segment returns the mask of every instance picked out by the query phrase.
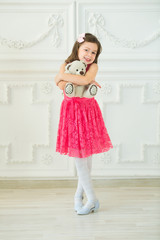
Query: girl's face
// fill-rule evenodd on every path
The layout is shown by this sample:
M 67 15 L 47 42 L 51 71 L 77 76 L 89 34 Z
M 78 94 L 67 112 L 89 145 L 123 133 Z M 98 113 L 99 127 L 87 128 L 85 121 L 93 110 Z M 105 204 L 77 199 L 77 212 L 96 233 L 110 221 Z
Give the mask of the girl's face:
M 98 47 L 96 43 L 86 42 L 85 42 L 79 47 L 78 52 L 78 56 L 79 60 L 80 60 L 86 63 L 87 65 L 93 63 L 95 59 L 97 53 Z

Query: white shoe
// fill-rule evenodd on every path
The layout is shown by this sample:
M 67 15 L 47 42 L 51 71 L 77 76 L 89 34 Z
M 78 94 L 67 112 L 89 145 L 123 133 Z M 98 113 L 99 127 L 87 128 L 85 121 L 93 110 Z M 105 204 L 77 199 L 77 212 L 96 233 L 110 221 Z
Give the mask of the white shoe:
M 98 210 L 99 208 L 99 202 L 97 199 L 97 201 L 93 203 L 91 208 L 90 209 L 87 205 L 86 207 L 87 204 L 84 206 L 79 210 L 77 212 L 78 215 L 86 215 L 92 212 L 94 212 Z
M 82 197 L 77 197 L 75 198 L 74 199 L 74 208 L 76 212 L 80 210 L 83 206 L 83 197 L 81 198 Z

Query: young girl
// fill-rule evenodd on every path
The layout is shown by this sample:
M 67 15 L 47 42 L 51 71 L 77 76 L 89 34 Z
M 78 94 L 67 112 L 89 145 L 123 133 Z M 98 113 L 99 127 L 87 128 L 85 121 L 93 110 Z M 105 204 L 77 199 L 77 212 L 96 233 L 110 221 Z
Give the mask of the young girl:
M 64 64 L 61 65 L 60 70 L 55 79 L 55 81 L 59 88 L 63 90 L 64 94 L 64 99 L 61 105 L 60 117 L 58 130 L 56 152 L 67 155 L 74 158 L 78 176 L 78 184 L 74 199 L 74 207 L 78 215 L 86 214 L 93 212 L 99 208 L 99 202 L 94 192 L 90 175 L 92 164 L 92 155 L 108 151 L 113 147 L 103 120 L 102 114 L 98 104 L 94 97 L 92 98 L 69 97 L 65 95 L 64 89 L 67 82 L 71 82 L 78 85 L 86 85 L 92 83 L 96 84 L 99 87 L 101 87 L 95 80 L 98 69 L 97 61 L 102 48 L 100 43 L 96 37 L 89 33 L 83 33 L 78 38 L 73 47 L 71 55 L 66 59 Z M 75 75 L 64 73 L 66 64 L 75 60 L 81 60 L 87 64 L 87 71 L 85 76 Z M 83 206 L 83 192 L 85 192 L 87 199 L 87 203 Z

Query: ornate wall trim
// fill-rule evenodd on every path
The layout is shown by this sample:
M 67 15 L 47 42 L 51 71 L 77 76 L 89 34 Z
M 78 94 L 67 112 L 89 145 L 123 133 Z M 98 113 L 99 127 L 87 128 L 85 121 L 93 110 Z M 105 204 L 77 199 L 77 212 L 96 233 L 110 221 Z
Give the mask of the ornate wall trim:
M 48 113 L 47 126 L 48 131 L 47 138 L 47 142 L 43 144 L 40 144 L 36 143 L 32 144 L 31 157 L 31 158 L 26 161 L 23 158 L 19 161 L 12 158 L 12 144 L 13 143 L 9 142 L 5 144 L 4 143 L 0 144 L 0 148 L 5 148 L 5 161 L 7 164 L 14 163 L 22 163 L 26 162 L 29 163 L 33 163 L 35 158 L 34 156 L 35 154 L 36 149 L 39 148 L 50 147 L 51 145 L 51 102 L 36 101 L 36 92 L 37 84 L 27 84 L 23 83 L 25 84 L 6 84 L 4 87 L 4 92 L 5 92 L 4 96 L 4 100 L 0 102 L 0 104 L 5 105 L 9 104 L 11 102 L 11 98 L 10 91 L 14 88 L 30 88 L 32 97 L 30 104 L 32 105 L 41 104 L 43 105 L 44 104 L 46 105 L 47 113 Z M 47 156 L 47 159 L 43 160 L 49 162 Z
M 88 23 L 91 28 L 93 28 L 93 32 L 97 37 L 101 38 L 101 35 L 105 36 L 106 39 L 109 40 L 115 44 L 122 47 L 127 48 L 135 49 L 137 48 L 141 48 L 150 44 L 154 41 L 160 38 L 160 26 L 159 29 L 151 34 L 143 40 L 135 41 L 137 40 L 129 40 L 120 38 L 116 36 L 106 29 L 105 28 L 105 21 L 103 16 L 101 15 L 103 14 L 96 13 L 92 13 L 91 17 L 88 19 Z
M 159 106 L 160 102 L 159 99 L 148 99 L 147 96 L 147 92 L 146 87 L 147 89 L 147 84 L 140 84 L 128 83 L 127 81 L 122 83 L 121 82 L 118 86 L 117 91 L 117 98 L 113 100 L 107 100 L 107 99 L 111 93 L 112 94 L 113 87 L 109 84 L 104 82 L 102 85 L 104 90 L 102 92 L 103 99 L 100 103 L 103 115 L 104 115 L 105 109 L 105 104 L 117 104 L 121 103 L 122 93 L 122 89 L 125 88 L 141 88 L 141 104 L 156 104 L 157 106 L 157 121 L 156 125 L 158 128 L 156 134 L 157 143 L 142 143 L 140 147 L 140 158 L 136 160 L 136 159 L 133 161 L 129 159 L 127 160 L 123 160 L 121 154 L 121 149 L 122 143 L 117 143 L 112 146 L 114 146 L 113 150 L 109 152 L 110 156 L 106 153 L 105 152 L 102 156 L 101 154 L 101 159 L 105 165 L 111 165 L 116 163 L 116 164 L 120 166 L 120 164 L 125 163 L 150 163 L 153 165 L 159 165 L 160 163 L 159 159 L 160 153 L 159 149 L 160 147 L 160 111 Z M 158 81 L 153 84 L 153 86 L 152 91 L 156 94 L 160 95 L 159 94 L 159 83 Z M 152 155 L 152 158 L 148 160 L 146 152 L 152 150 L 154 147 L 154 151 Z M 114 159 L 113 157 L 114 154 Z
M 64 22 L 64 21 L 61 15 L 59 14 L 53 14 L 49 17 L 48 22 L 48 28 L 49 28 L 45 33 L 41 33 L 40 36 L 35 39 L 31 41 L 27 42 L 23 40 L 17 40 L 7 39 L 1 36 L 0 37 L 0 44 L 4 46 L 6 46 L 10 48 L 19 49 L 31 48 L 32 46 L 36 45 L 40 42 L 42 41 L 49 36 L 51 32 L 53 32 L 52 43 L 53 47 L 58 47 L 60 44 L 61 40 L 58 29 L 63 26 Z

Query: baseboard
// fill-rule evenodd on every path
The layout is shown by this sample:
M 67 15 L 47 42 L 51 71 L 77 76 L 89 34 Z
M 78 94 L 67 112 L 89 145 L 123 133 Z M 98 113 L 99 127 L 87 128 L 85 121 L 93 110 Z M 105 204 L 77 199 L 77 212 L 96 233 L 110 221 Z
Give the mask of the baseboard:
M 77 179 L 74 179 L 70 180 L 0 180 L 0 189 L 22 189 L 45 188 L 75 188 L 77 184 Z M 154 179 L 146 178 L 142 178 L 138 179 L 93 179 L 93 183 L 94 187 L 143 187 L 160 187 L 160 178 L 152 178 Z

